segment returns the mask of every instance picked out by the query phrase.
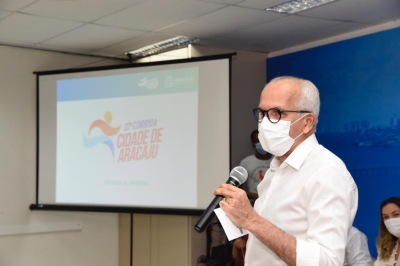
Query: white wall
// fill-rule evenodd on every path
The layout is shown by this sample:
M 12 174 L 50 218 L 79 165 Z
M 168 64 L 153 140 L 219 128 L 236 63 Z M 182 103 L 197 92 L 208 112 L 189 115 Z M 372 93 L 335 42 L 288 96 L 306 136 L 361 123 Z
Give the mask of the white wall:
M 260 94 L 266 83 L 266 60 L 268 55 L 265 53 L 261 53 L 231 50 L 219 48 L 213 48 L 193 45 L 191 53 L 193 57 L 232 53 L 238 53 L 233 58 L 232 64 L 231 97 L 231 137 L 232 145 L 231 150 L 232 154 L 232 158 L 231 162 L 233 167 L 237 166 L 244 157 L 255 152 L 251 147 L 250 135 L 253 130 L 257 129 L 258 125 L 254 119 L 252 113 L 253 108 L 258 107 Z
M 47 70 L 117 64 L 122 62 L 90 57 L 3 46 L 0 46 L 0 188 L 0 232 L 7 232 L 8 228 L 19 225 L 42 225 L 72 221 L 79 221 L 83 223 L 83 230 L 29 234 L 22 234 L 0 235 L 0 266 L 29 266 L 33 265 L 48 266 L 80 266 L 114 266 L 118 266 L 118 214 L 101 213 L 63 212 L 29 211 L 29 204 L 35 203 L 36 191 L 36 76 L 32 72 Z

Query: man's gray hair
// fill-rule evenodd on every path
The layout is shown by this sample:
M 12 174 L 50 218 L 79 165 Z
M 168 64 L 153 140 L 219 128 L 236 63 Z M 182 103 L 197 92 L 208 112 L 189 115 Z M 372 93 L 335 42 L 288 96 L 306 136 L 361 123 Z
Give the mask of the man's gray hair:
M 297 83 L 301 89 L 301 93 L 300 97 L 295 104 L 296 108 L 299 110 L 306 110 L 311 112 L 315 114 L 317 118 L 317 122 L 314 126 L 314 133 L 317 125 L 320 108 L 320 101 L 319 92 L 317 88 L 311 81 L 303 79 L 290 76 L 282 76 L 272 79 L 269 83 L 281 80 L 291 80 Z

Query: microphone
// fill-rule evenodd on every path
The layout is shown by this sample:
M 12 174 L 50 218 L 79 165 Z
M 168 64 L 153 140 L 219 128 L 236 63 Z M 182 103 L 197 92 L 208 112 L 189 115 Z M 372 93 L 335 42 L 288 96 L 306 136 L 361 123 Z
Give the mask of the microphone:
M 214 209 L 218 208 L 219 203 L 224 197 L 220 195 L 217 195 L 204 212 L 195 225 L 194 229 L 198 232 L 201 233 L 208 227 L 215 215 Z M 244 183 L 246 180 L 248 176 L 246 169 L 240 166 L 237 166 L 231 170 L 229 178 L 226 183 L 229 184 L 233 185 L 237 187 Z

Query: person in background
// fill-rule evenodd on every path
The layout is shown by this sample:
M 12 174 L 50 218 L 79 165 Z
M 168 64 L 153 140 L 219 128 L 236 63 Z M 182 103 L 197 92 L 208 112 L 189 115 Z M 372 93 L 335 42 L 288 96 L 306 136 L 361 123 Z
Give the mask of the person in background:
M 250 155 L 246 157 L 241 161 L 239 165 L 245 168 L 248 173 L 248 177 L 246 181 L 242 184 L 241 188 L 246 191 L 248 198 L 252 204 L 258 197 L 257 186 L 263 179 L 266 172 L 269 168 L 272 160 L 272 155 L 263 149 L 259 141 L 258 136 L 258 131 L 256 128 L 251 134 L 250 138 L 252 146 L 254 149 L 254 154 Z
M 399 253 L 400 255 L 400 247 L 399 243 L 400 239 L 400 197 L 390 197 L 382 202 L 380 208 L 380 216 L 379 235 L 377 239 L 377 243 L 378 257 L 373 266 L 400 266 Z
M 343 265 L 348 234 L 358 208 L 358 188 L 342 160 L 318 143 L 315 133 L 320 105 L 319 92 L 313 83 L 307 80 L 286 76 L 273 79 L 266 85 L 261 94 L 259 106 L 253 110 L 254 117 L 259 124 L 259 140 L 264 150 L 274 155 L 268 171 L 257 188 L 259 197 L 252 208 L 244 190 L 228 184 L 222 184 L 214 191 L 214 195 L 221 195 L 225 198 L 218 204 L 236 227 L 246 229 L 250 232 L 246 247 L 245 266 L 298 266 Z M 329 121 L 329 123 L 338 123 L 338 121 Z
M 366 235 L 353 226 L 352 226 L 349 233 L 348 237 L 348 241 L 346 247 L 344 266 L 372 266 L 372 261 L 368 247 L 368 243 Z

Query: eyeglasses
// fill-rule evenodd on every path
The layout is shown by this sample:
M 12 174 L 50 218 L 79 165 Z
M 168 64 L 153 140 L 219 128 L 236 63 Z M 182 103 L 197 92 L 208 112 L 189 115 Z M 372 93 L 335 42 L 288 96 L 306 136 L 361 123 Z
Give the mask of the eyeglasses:
M 266 116 L 271 123 L 275 123 L 279 122 L 283 113 L 293 112 L 298 113 L 312 113 L 309 111 L 301 110 L 297 111 L 291 110 L 281 110 L 277 108 L 271 108 L 267 110 L 263 110 L 259 108 L 254 108 L 253 110 L 253 114 L 256 121 L 260 123 L 261 123 L 264 117 Z

